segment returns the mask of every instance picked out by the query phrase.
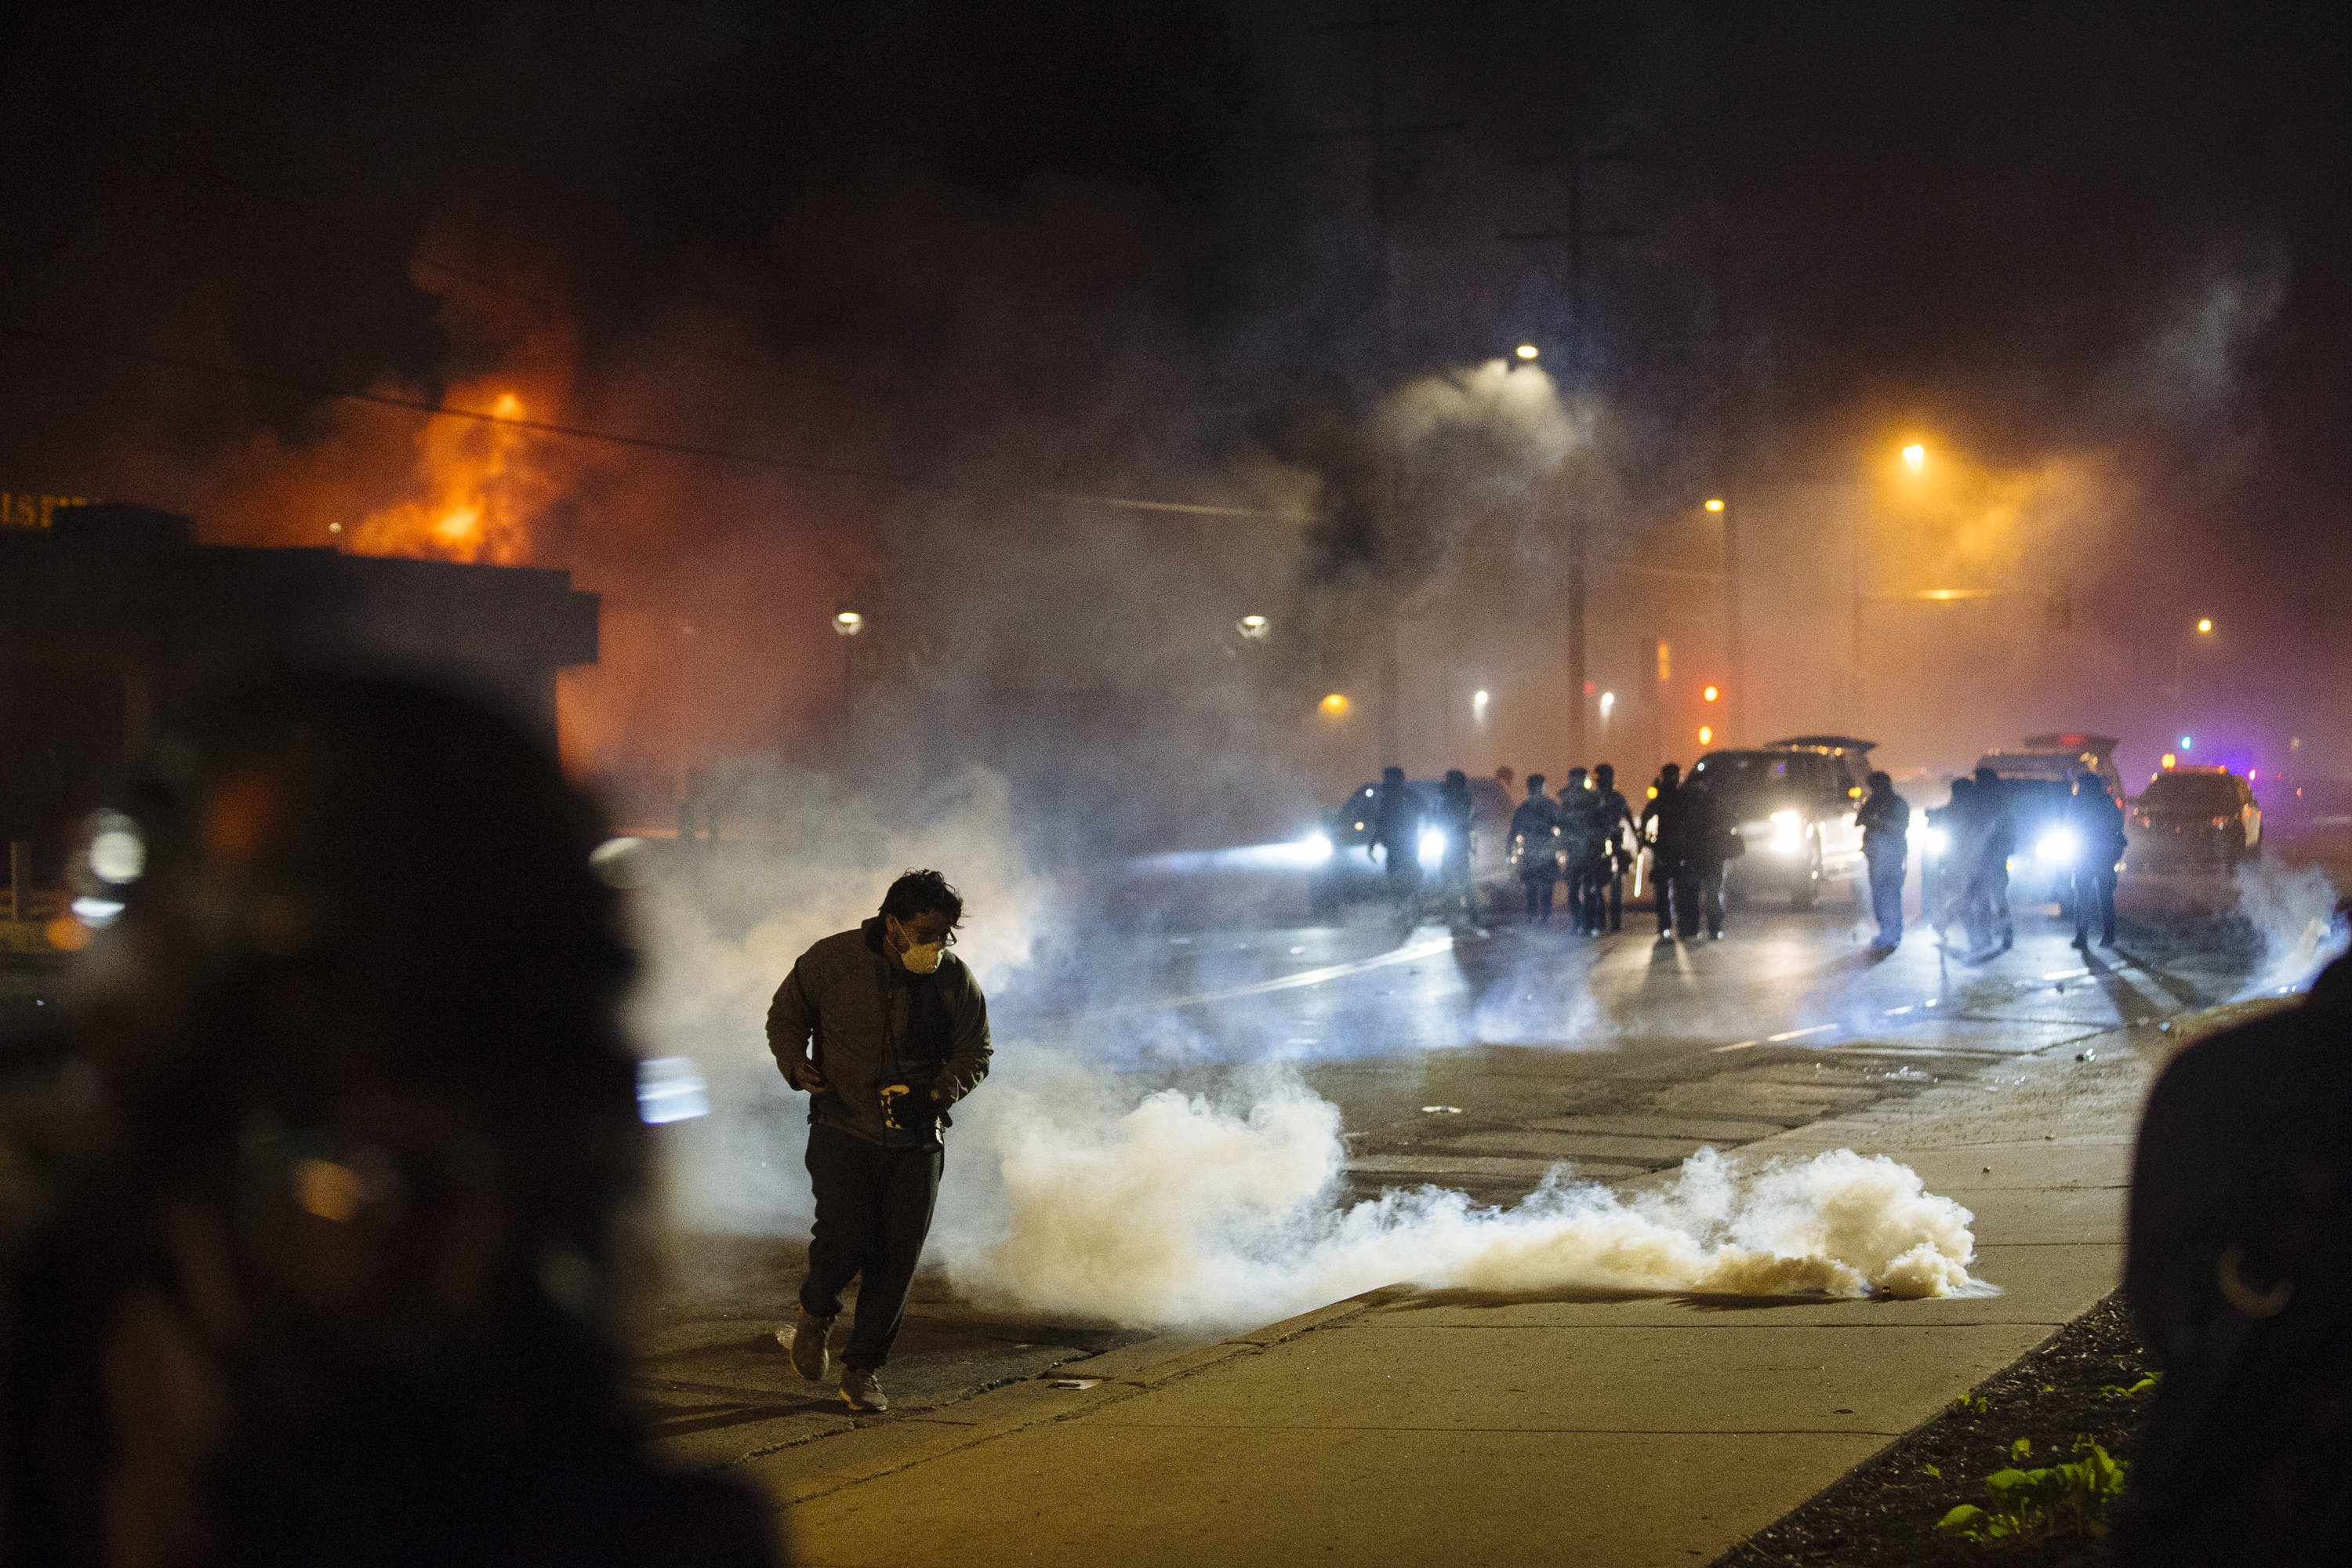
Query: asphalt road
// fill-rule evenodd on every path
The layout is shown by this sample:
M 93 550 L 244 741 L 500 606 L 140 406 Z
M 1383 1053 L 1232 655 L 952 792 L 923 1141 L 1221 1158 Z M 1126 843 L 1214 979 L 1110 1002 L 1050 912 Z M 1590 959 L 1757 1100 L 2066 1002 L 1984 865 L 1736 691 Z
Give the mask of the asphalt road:
M 999 1058 L 1045 1050 L 1091 1062 L 1133 1089 L 1215 1089 L 1225 1077 L 1280 1058 L 1341 1110 L 1355 1194 L 1434 1183 L 1498 1205 L 1526 1194 L 1561 1160 L 1593 1180 L 1614 1181 L 1676 1163 L 1704 1143 L 1724 1149 L 1956 1077 L 1997 1072 L 2003 1058 L 2228 1000 L 2264 979 L 2273 958 L 2231 911 L 2236 897 L 2221 879 L 2152 879 L 2126 886 L 2120 945 L 2083 953 L 2051 910 L 2020 910 L 2015 950 L 1973 966 L 1916 926 L 1891 956 L 1866 952 L 1870 926 L 1840 889 L 1811 913 L 1757 910 L 1735 915 L 1722 942 L 1658 942 L 1648 908 L 1628 908 L 1623 932 L 1593 941 L 1509 921 L 1462 933 L 1360 907 L 1339 923 L 1092 924 L 1015 977 L 992 998 Z M 714 1462 L 827 1431 L 847 1420 L 830 1391 L 798 1380 L 771 1332 L 791 1312 L 805 1237 L 680 1239 L 674 1281 L 656 1305 L 637 1382 L 656 1432 L 681 1458 Z M 917 1415 L 996 1383 L 1035 1375 L 1146 1336 L 1141 1331 L 982 1310 L 929 1275 L 919 1285 L 886 1383 L 901 1410 Z M 772 1132 L 781 1157 L 797 1163 L 800 1101 L 765 1079 L 714 1082 L 718 1116 Z

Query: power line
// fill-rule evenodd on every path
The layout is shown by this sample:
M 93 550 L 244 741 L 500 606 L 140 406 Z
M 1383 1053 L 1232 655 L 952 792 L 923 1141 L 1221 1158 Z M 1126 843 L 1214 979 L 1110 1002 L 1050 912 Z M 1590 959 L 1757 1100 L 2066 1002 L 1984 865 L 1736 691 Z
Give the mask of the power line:
M 942 495 L 980 493 L 902 475 L 574 426 L 449 405 L 440 402 L 351 389 L 26 328 L 0 324 L 0 335 L 257 385 L 523 430 L 535 433 L 667 454 L 849 479 Z M 1260 510 L 1053 492 L 1033 492 L 1035 499 L 1124 510 L 1300 521 L 1311 521 L 1297 514 Z
M 857 479 L 915 489 L 933 488 L 921 481 L 887 473 L 567 426 L 448 405 L 440 402 L 345 388 L 26 328 L 0 325 L 0 334 L 82 352 L 96 353 L 177 370 L 319 396 L 335 398 L 602 443 L 691 457 Z

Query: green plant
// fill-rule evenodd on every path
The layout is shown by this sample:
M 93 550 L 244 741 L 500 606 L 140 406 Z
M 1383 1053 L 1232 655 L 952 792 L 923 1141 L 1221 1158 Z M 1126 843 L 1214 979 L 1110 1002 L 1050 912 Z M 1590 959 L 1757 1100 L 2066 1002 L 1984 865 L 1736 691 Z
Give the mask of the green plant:
M 1951 1401 L 1948 1406 L 1948 1412 L 1956 1415 L 1984 1415 L 1990 1411 L 1990 1402 L 1986 1397 L 1963 1394 Z
M 2028 1470 L 2012 1465 L 1985 1478 L 1986 1504 L 1962 1504 L 1950 1510 L 1936 1528 L 1944 1536 L 1976 1542 L 2033 1538 L 2054 1535 L 2094 1535 L 2104 1530 L 2098 1517 L 2107 1500 L 2122 1491 L 2128 1465 L 2111 1458 L 2093 1437 L 2079 1434 L 2073 1444 L 2074 1461 Z M 2020 1462 L 2031 1457 L 2031 1441 L 2021 1437 L 2010 1447 L 2010 1458 Z
M 2155 1389 L 2160 1382 L 2161 1373 L 2151 1373 L 2128 1386 L 2115 1384 L 2104 1385 L 2100 1391 L 2103 1396 L 2115 1399 L 2132 1398 Z

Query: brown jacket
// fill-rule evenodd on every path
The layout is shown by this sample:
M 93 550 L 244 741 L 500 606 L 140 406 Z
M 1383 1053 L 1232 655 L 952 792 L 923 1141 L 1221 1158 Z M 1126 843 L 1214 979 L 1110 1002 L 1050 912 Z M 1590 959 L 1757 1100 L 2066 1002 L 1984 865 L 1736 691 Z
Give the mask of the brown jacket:
M 932 1081 L 941 1114 L 985 1079 L 992 1051 L 983 994 L 970 970 L 950 950 L 942 955 L 939 970 L 929 976 L 910 976 L 887 949 L 879 917 L 814 943 L 798 960 L 774 995 L 765 1025 L 770 1047 L 788 1080 L 794 1063 L 813 1060 L 828 1087 L 813 1098 L 810 1118 L 877 1142 L 888 1142 L 877 1090 L 888 1082 Z M 909 1036 L 916 984 L 931 985 L 947 1016 L 946 1038 L 937 1058 Z

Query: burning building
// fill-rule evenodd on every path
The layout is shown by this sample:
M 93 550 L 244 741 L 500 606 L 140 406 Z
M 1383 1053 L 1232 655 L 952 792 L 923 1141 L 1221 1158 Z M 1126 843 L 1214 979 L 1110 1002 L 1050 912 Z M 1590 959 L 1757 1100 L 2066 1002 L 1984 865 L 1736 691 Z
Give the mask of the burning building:
M 568 571 L 350 554 L 330 548 L 261 548 L 196 543 L 189 519 L 134 504 L 58 505 L 47 527 L 0 527 L 0 824 L 10 845 L 31 845 L 30 878 L 39 886 L 57 885 L 74 825 L 142 746 L 161 703 L 206 673 L 250 660 L 286 656 L 358 658 L 451 679 L 509 704 L 553 734 L 557 671 L 598 660 L 600 597 L 573 588 Z

